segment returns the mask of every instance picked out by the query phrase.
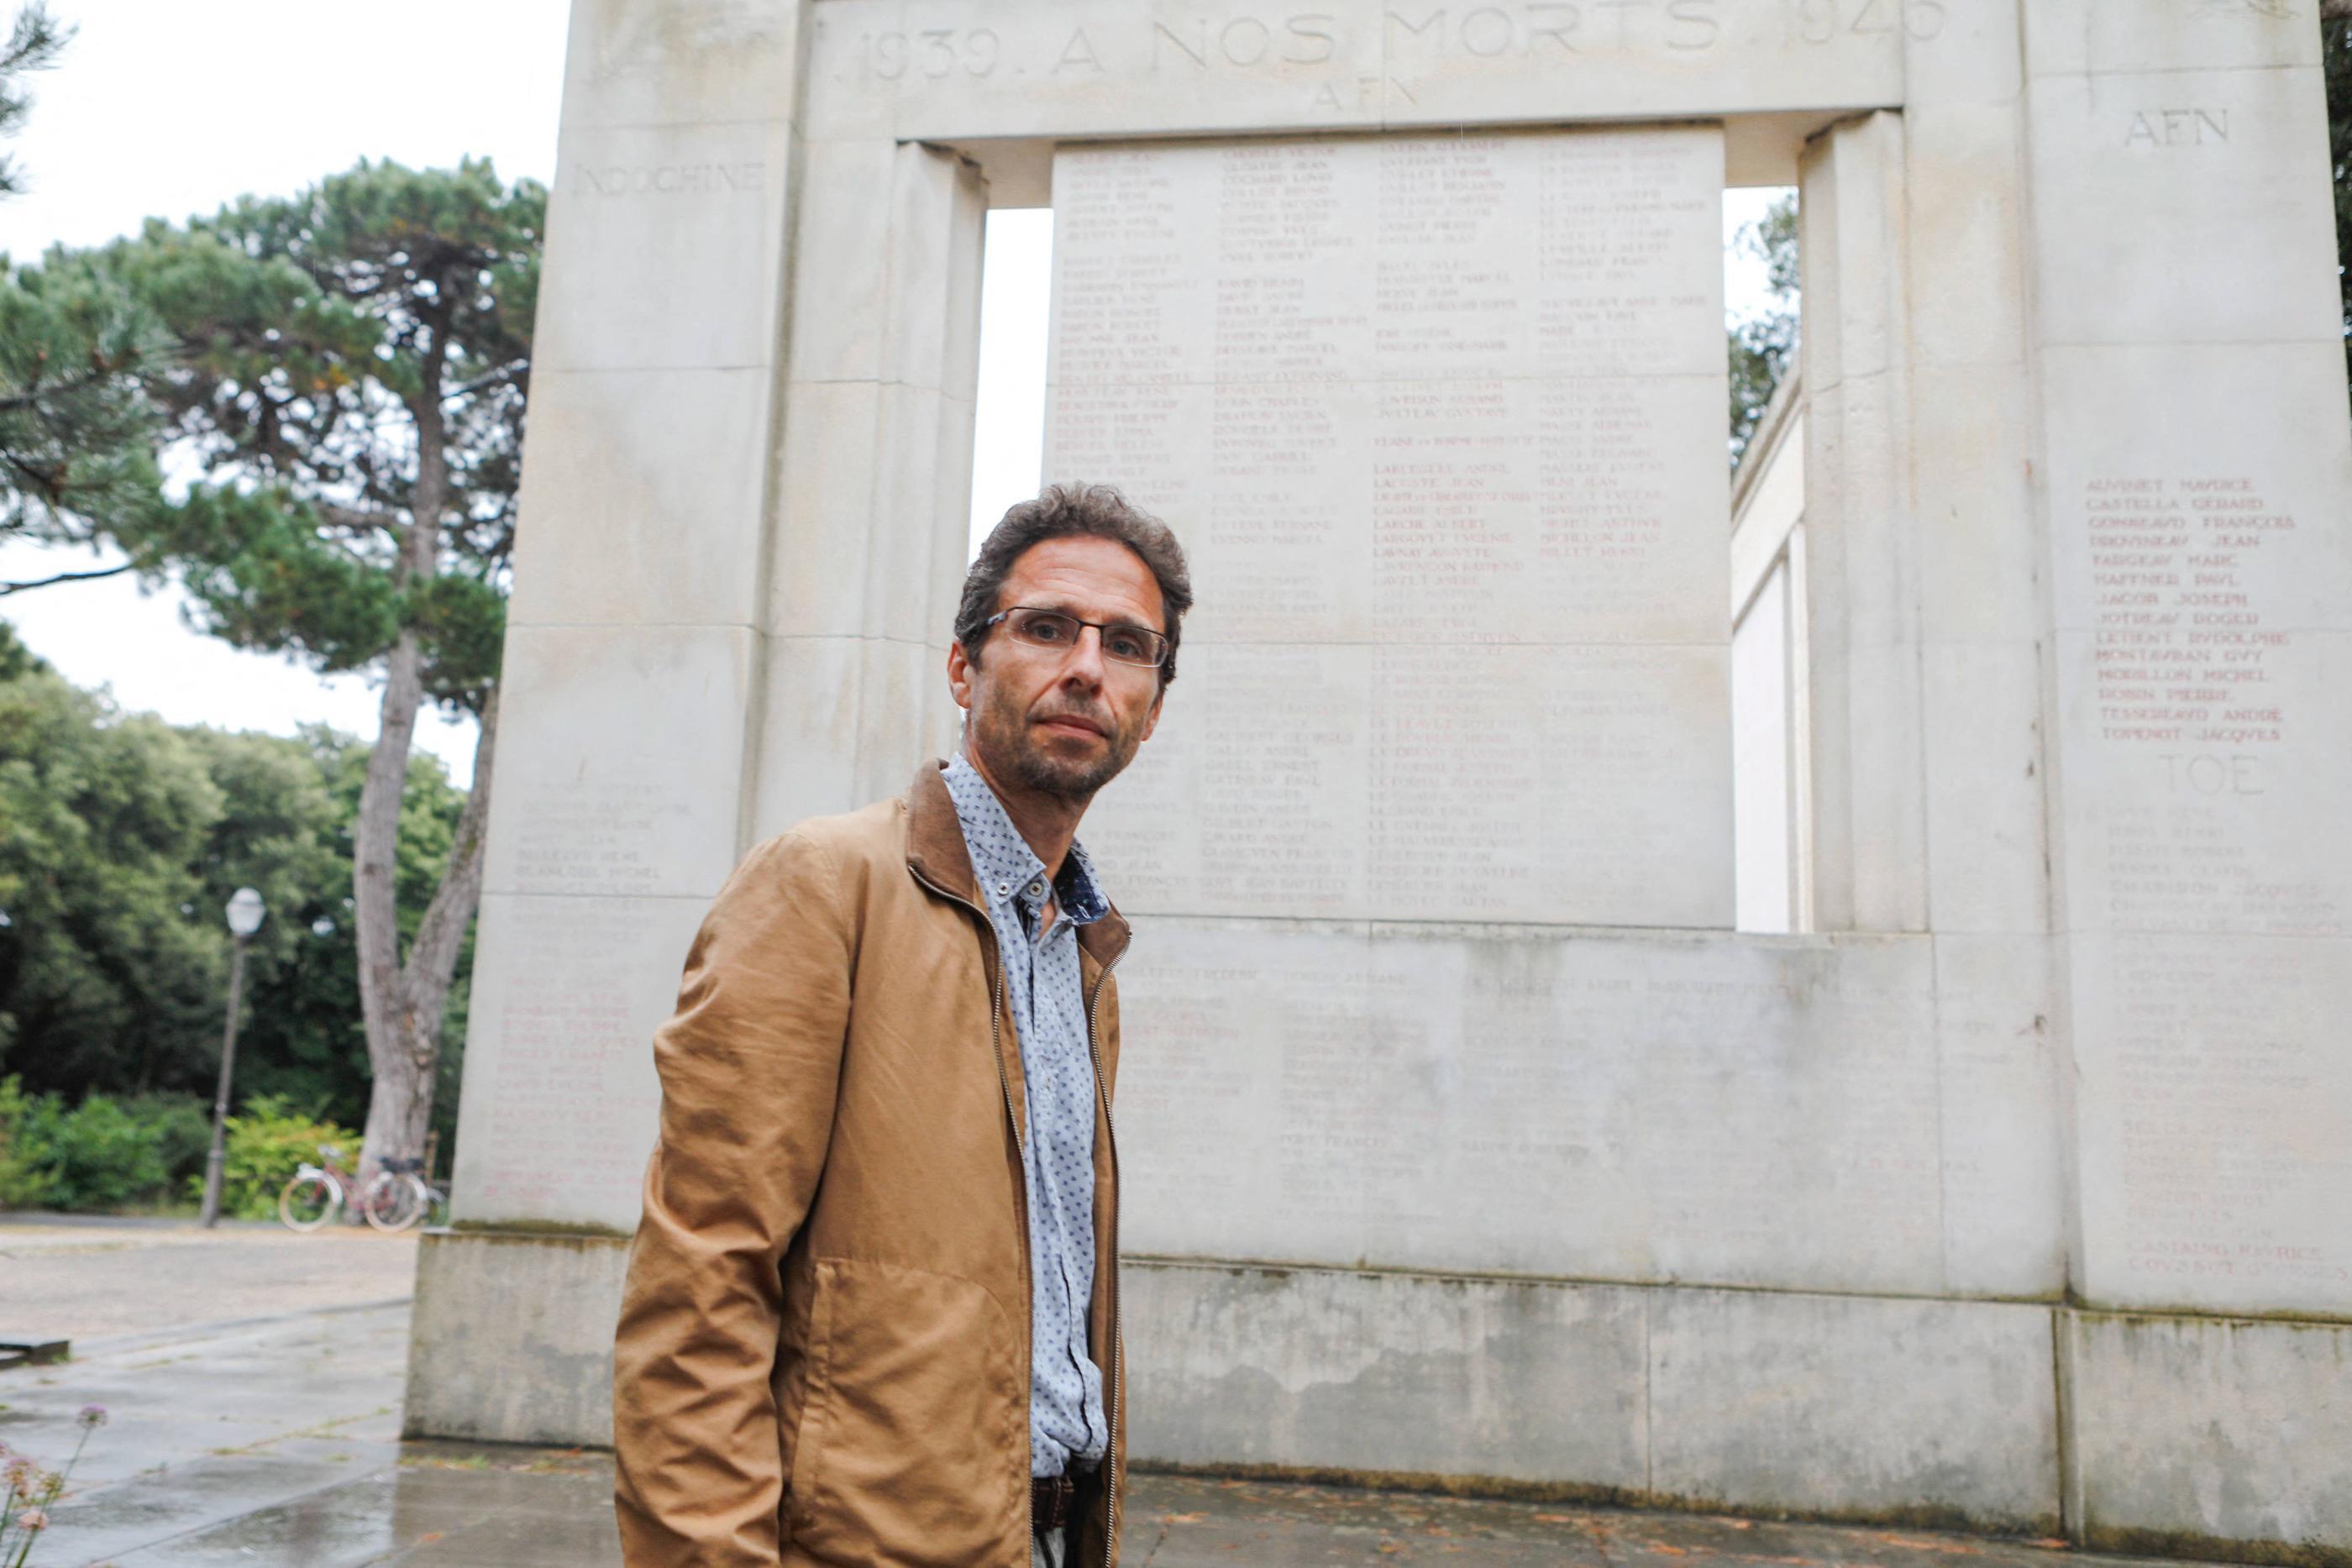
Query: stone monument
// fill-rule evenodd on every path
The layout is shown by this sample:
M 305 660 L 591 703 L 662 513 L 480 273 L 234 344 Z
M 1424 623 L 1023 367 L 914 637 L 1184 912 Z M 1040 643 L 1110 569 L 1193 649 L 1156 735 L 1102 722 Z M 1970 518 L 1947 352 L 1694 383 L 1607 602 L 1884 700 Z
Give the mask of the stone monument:
M 1574 0 L 1125 5 L 1108 0 L 576 0 L 551 227 L 452 1227 L 423 1252 L 407 1424 L 416 1433 L 564 1443 L 604 1440 L 610 1326 L 657 1097 L 647 1051 L 698 917 L 742 850 L 797 819 L 889 794 L 956 734 L 940 666 L 965 555 L 982 218 L 991 204 L 1056 208 L 1048 476 L 1120 481 L 1187 538 L 1202 594 L 1161 735 L 1099 804 L 1087 835 L 1136 927 L 1121 1103 L 1133 1451 L 1138 1462 L 1400 1478 L 1526 1494 L 1973 1525 L 2264 1561 L 2352 1559 L 2352 459 L 2312 0 Z M 1801 190 L 1805 862 L 1811 930 L 1735 934 L 1719 196 L 1725 183 Z

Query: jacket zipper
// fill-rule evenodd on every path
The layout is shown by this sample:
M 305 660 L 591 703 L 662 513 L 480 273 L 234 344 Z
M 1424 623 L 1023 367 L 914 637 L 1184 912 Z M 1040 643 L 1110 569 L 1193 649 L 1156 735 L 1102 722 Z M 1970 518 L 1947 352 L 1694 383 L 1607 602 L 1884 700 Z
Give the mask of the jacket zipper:
M 1026 1144 L 1020 1120 L 1014 1112 L 1002 1051 L 1000 1021 L 1003 982 L 1001 956 L 995 953 L 994 936 L 986 912 L 974 903 L 937 885 L 917 867 L 908 866 L 916 879 L 935 893 L 979 915 L 987 938 L 992 971 L 991 1048 L 1007 1119 L 1015 1135 L 1016 1148 L 1022 1158 L 1025 1186 Z M 1028 1303 L 1033 1321 L 1034 1311 L 1033 1270 L 1030 1260 L 1025 1209 L 1026 1193 L 1020 1191 L 1023 1222 L 1017 1228 L 1024 1293 L 1032 1297 Z M 1034 1540 L 1034 1493 L 1024 1476 L 1023 1487 L 1024 1519 L 1024 1542 Z M 1116 1279 L 1114 1270 L 1114 1312 Z
M 1105 1460 L 1108 1472 L 1108 1523 L 1104 1563 L 1106 1567 L 1116 1560 L 1116 1545 L 1120 1521 L 1118 1436 L 1123 1421 L 1124 1380 L 1122 1373 L 1123 1328 L 1119 1310 L 1118 1229 L 1123 1202 L 1110 1098 L 1098 1043 L 1098 1018 L 1101 998 L 1112 972 L 1126 952 L 1123 946 L 1103 967 L 1088 1008 L 1088 1043 L 1095 1071 L 1111 1165 L 1112 1203 L 1109 1259 L 1109 1315 L 1111 1344 L 1107 1375 L 1112 1385 Z

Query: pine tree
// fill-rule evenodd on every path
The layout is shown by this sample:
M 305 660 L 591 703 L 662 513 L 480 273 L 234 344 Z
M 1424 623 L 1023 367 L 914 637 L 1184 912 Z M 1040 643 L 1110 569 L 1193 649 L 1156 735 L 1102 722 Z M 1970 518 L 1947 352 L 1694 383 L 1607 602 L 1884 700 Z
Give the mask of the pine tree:
M 383 676 L 380 717 L 352 837 L 362 1009 L 373 1082 L 366 1125 L 367 1160 L 416 1156 L 430 1124 L 447 996 L 478 898 L 498 718 L 497 683 L 545 204 L 537 183 L 502 186 L 488 162 L 468 161 L 453 172 L 364 162 L 289 199 L 245 198 L 213 217 L 176 226 L 152 220 L 141 236 L 58 261 L 119 287 L 152 316 L 172 343 L 170 361 L 146 378 L 175 467 L 194 467 L 197 483 L 110 519 L 108 534 L 138 561 L 167 563 L 187 591 L 199 628 L 243 647 L 290 653 L 323 672 L 372 668 Z M 425 702 L 479 716 L 473 785 L 435 893 L 404 946 L 396 904 L 400 811 L 417 715 Z
M 17 266 L 0 256 L 0 537 L 96 548 L 121 517 L 151 498 L 156 489 L 152 442 L 157 420 L 142 392 L 141 378 L 169 348 L 152 319 L 120 287 L 59 258 L 56 269 Z M 25 78 L 55 66 L 73 35 L 38 3 L 19 11 L 0 50 L 0 138 L 20 131 L 34 103 Z M 51 584 L 139 569 L 135 561 L 83 572 L 66 572 L 21 582 L 0 582 L 0 596 Z M 0 199 L 23 193 L 27 176 L 13 159 L 0 154 Z

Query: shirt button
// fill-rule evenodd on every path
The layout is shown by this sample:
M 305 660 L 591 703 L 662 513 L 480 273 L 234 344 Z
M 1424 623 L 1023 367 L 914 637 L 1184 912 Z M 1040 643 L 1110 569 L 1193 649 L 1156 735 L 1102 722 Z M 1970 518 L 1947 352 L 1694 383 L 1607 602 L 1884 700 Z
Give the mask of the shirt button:
M 996 884 L 996 890 L 1000 894 L 1010 894 L 1013 885 L 1008 882 L 1001 882 Z
M 1028 897 L 1042 899 L 1045 894 L 1045 887 L 1042 881 L 1033 881 L 1024 891 Z

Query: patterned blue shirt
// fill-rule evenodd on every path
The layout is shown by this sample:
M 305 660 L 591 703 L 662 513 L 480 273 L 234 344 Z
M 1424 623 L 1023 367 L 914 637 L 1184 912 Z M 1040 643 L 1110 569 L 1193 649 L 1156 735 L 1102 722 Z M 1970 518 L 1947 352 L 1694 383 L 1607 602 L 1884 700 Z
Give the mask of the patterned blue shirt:
M 1100 1461 L 1108 1445 L 1101 1375 L 1089 1354 L 1087 1317 L 1096 1267 L 1093 1214 L 1096 1092 L 1076 931 L 1108 910 L 1086 851 L 1075 843 L 1051 886 L 1059 912 L 1041 939 L 1036 933 L 1048 892 L 1047 870 L 1018 831 L 987 781 L 959 753 L 943 770 L 1002 956 L 1007 1009 L 1019 1042 L 1027 1103 L 1024 1158 L 1031 1240 L 1032 1317 L 1030 1436 L 1033 1476 L 1051 1476 Z

